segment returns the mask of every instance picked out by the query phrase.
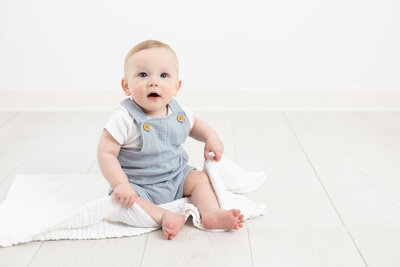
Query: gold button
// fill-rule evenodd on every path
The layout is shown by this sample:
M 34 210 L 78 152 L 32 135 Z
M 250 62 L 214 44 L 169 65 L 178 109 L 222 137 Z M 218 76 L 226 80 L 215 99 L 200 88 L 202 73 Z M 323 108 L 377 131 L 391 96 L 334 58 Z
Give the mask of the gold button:
M 181 114 L 177 116 L 177 120 L 180 122 L 183 122 L 184 120 L 184 115 Z
M 146 122 L 143 126 L 143 127 L 145 131 L 149 131 L 150 127 L 151 126 L 147 123 Z

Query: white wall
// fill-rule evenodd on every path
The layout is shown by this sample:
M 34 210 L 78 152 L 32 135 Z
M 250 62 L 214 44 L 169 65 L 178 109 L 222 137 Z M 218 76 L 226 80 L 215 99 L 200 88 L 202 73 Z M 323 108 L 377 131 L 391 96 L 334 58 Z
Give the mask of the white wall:
M 175 0 L 131 1 L 118 0 L 114 1 L 74 0 L 66 1 L 44 0 L 39 1 L 19 0 L 0 0 L 0 90 L 120 90 L 123 58 L 128 50 L 137 42 L 148 39 L 158 39 L 171 45 L 178 54 L 184 89 L 196 91 L 205 90 L 274 90 L 279 89 L 298 90 L 346 90 L 350 89 L 375 90 L 391 89 L 400 91 L 400 0 L 347 0 L 325 1 L 321 0 L 237 1 L 179 1 Z

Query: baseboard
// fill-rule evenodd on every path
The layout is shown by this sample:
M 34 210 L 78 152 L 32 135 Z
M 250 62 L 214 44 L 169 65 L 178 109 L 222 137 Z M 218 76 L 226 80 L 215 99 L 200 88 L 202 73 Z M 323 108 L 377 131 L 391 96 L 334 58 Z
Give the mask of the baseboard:
M 400 90 L 384 91 L 263 91 L 259 90 L 255 91 L 206 91 L 200 92 L 196 91 L 184 91 L 178 98 L 183 105 L 190 107 L 195 111 L 245 111 L 250 110 L 254 111 L 275 110 L 347 110 L 393 110 L 400 111 Z M 0 110 L 21 111 L 29 110 L 34 111 L 96 110 L 102 110 L 107 111 L 111 110 L 122 100 L 127 97 L 120 92 L 104 91 L 99 92 L 89 91 L 0 91 Z

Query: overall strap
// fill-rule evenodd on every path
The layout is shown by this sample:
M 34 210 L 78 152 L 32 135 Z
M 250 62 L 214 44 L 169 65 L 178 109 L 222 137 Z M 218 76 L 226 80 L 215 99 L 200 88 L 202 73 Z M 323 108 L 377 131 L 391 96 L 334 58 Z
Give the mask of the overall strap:
M 183 110 L 176 100 L 175 98 L 171 98 L 170 103 L 169 101 L 169 106 L 171 109 L 173 114 L 174 113 L 175 113 L 183 111 Z
M 119 104 L 122 106 L 127 110 L 132 117 L 133 118 L 135 119 L 138 124 L 140 124 L 142 121 L 147 119 L 147 117 L 140 107 L 132 100 L 132 99 L 128 98 L 124 100 Z

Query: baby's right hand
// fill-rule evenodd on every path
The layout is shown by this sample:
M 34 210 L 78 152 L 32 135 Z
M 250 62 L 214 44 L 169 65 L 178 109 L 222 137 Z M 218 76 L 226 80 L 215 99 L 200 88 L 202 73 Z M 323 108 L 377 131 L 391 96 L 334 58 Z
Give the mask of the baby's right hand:
M 130 208 L 132 207 L 135 201 L 136 197 L 138 197 L 138 195 L 131 184 L 129 183 L 122 183 L 115 186 L 112 195 L 115 202 L 120 204 L 125 207 Z

